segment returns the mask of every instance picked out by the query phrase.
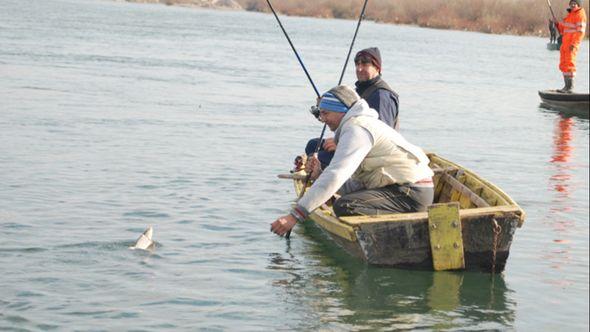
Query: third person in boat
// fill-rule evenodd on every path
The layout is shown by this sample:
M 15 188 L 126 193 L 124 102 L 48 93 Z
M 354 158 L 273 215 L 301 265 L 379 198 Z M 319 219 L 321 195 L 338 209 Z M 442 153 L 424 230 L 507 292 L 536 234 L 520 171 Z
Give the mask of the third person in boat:
M 271 224 L 271 231 L 282 236 L 292 229 L 297 222 L 305 220 L 310 213 L 330 199 L 335 194 L 342 195 L 332 203 L 336 216 L 363 215 L 372 215 L 426 211 L 427 207 L 433 202 L 434 192 L 432 176 L 428 158 L 422 149 L 410 143 L 395 130 L 378 119 L 378 115 L 351 87 L 340 85 L 323 94 L 319 102 L 320 118 L 335 134 L 336 149 L 332 160 L 327 168 L 322 171 L 319 160 L 314 157 L 308 159 L 307 168 L 314 183 L 301 198 L 289 214 L 279 218 Z
M 559 68 L 562 72 L 565 84 L 563 88 L 556 91 L 566 93 L 573 93 L 574 79 L 576 71 L 576 67 L 575 63 L 580 44 L 584 36 L 587 20 L 586 14 L 584 10 L 581 6 L 582 0 L 571 0 L 569 3 L 568 14 L 562 22 L 555 22 L 558 30 L 562 36 L 562 43 L 560 49 L 560 61 Z
M 381 74 L 382 70 L 382 60 L 380 52 L 377 47 L 371 47 L 358 51 L 354 59 L 357 82 L 355 83 L 356 91 L 361 97 L 367 101 L 369 107 L 377 111 L 379 119 L 396 130 L 400 129 L 398 117 L 399 111 L 399 96 L 382 78 Z M 318 158 L 321 163 L 322 169 L 327 167 L 333 157 L 336 146 L 335 142 L 333 138 L 328 138 L 323 140 L 323 144 L 318 154 Z M 306 154 L 310 156 L 315 152 L 319 139 L 316 138 L 309 141 L 305 149 Z

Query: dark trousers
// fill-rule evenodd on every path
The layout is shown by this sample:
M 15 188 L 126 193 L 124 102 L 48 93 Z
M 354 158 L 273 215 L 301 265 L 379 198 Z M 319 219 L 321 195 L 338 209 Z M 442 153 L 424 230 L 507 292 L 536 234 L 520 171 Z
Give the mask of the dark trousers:
M 334 155 L 334 152 L 330 152 L 326 151 L 320 145 L 320 149 L 318 152 L 318 158 L 321 164 L 321 168 L 324 169 L 328 166 L 332 159 Z M 319 142 L 319 138 L 316 138 L 309 140 L 307 144 L 305 149 L 305 153 L 309 156 L 311 156 L 315 151 Z
M 427 207 L 433 203 L 434 192 L 434 188 L 430 187 L 420 187 L 408 185 L 401 185 L 395 184 L 377 189 L 361 190 L 344 195 L 334 202 L 333 208 L 336 215 L 341 216 L 366 215 L 375 215 L 395 213 L 420 212 L 426 211 Z

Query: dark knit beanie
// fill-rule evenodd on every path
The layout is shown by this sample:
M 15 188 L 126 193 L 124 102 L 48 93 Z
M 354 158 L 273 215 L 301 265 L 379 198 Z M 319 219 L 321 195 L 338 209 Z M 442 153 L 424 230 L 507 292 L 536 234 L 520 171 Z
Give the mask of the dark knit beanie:
M 346 106 L 349 109 L 359 100 L 362 98 L 357 94 L 355 90 L 348 86 L 344 85 L 339 85 L 329 90 L 328 93 L 330 93 Z
M 371 59 L 371 63 L 378 69 L 379 73 L 381 73 L 382 62 L 380 52 L 378 48 L 376 47 L 372 47 L 361 50 L 357 53 L 354 60 L 356 64 L 362 57 L 367 57 Z
M 584 1 L 581 0 L 570 0 L 570 2 L 573 1 L 577 3 L 579 7 L 580 6 L 581 7 L 582 6 L 582 2 Z

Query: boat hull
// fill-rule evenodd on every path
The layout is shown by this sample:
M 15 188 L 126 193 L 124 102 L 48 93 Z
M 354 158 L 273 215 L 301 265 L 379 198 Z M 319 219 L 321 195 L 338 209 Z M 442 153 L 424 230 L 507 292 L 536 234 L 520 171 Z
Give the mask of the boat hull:
M 562 93 L 555 90 L 546 90 L 538 92 L 541 99 L 544 105 L 550 108 L 561 110 L 566 110 L 578 112 L 584 115 L 588 115 L 590 111 L 590 94 L 578 93 Z
M 329 206 L 324 205 L 310 214 L 310 219 L 351 255 L 359 258 L 372 265 L 414 269 L 433 269 L 433 260 L 429 230 L 429 214 L 425 212 L 371 216 L 336 217 Z M 481 188 L 480 195 L 490 202 L 490 207 L 472 207 L 461 197 L 449 191 L 449 195 L 444 194 L 445 188 L 443 183 L 437 187 L 437 203 L 444 201 L 462 201 L 463 208 L 459 210 L 465 261 L 464 269 L 487 272 L 501 272 L 505 268 L 515 231 L 524 221 L 525 213 L 512 199 L 498 188 L 461 167 L 463 174 L 476 178 Z M 436 161 L 437 166 L 460 168 L 460 166 L 431 154 L 431 161 Z M 302 180 L 295 180 L 296 191 L 300 192 L 303 186 Z M 467 184 L 474 183 L 475 179 L 463 180 Z M 441 176 L 435 176 L 435 182 L 441 182 Z M 500 231 L 495 234 L 494 229 Z

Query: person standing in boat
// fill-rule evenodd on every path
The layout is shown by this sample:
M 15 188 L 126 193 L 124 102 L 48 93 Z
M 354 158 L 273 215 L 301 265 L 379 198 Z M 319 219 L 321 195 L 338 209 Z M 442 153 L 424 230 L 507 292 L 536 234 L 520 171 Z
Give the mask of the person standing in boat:
M 332 203 L 336 216 L 388 214 L 424 211 L 433 202 L 434 192 L 432 176 L 433 172 L 429 166 L 429 159 L 422 149 L 410 143 L 398 132 L 378 119 L 378 115 L 351 87 L 340 85 L 323 94 L 319 102 L 320 118 L 335 134 L 336 149 L 331 163 L 322 171 L 319 160 L 315 157 L 308 158 L 306 170 L 311 173 L 311 179 L 315 181 L 288 215 L 280 217 L 271 224 L 271 231 L 281 236 L 285 235 L 299 221 L 305 220 L 310 213 L 330 199 L 335 194 L 342 195 Z
M 571 0 L 569 3 L 568 14 L 562 22 L 555 22 L 558 30 L 562 37 L 562 43 L 560 49 L 560 61 L 559 68 L 563 74 L 565 86 L 557 91 L 565 93 L 572 93 L 574 85 L 574 80 L 576 69 L 575 63 L 578 50 L 585 33 L 587 19 L 585 11 L 581 6 L 582 0 Z
M 398 118 L 399 110 L 399 96 L 381 77 L 382 60 L 378 47 L 371 47 L 362 50 L 357 53 L 354 58 L 357 81 L 355 84 L 357 93 L 366 100 L 371 109 L 377 110 L 379 119 L 396 130 L 399 128 Z M 333 138 L 328 138 L 323 140 L 323 144 L 318 153 L 318 157 L 321 163 L 322 168 L 327 167 L 333 157 L 336 146 L 335 142 Z M 305 151 L 308 156 L 312 155 L 315 151 L 320 138 L 316 138 L 309 141 L 306 146 Z

